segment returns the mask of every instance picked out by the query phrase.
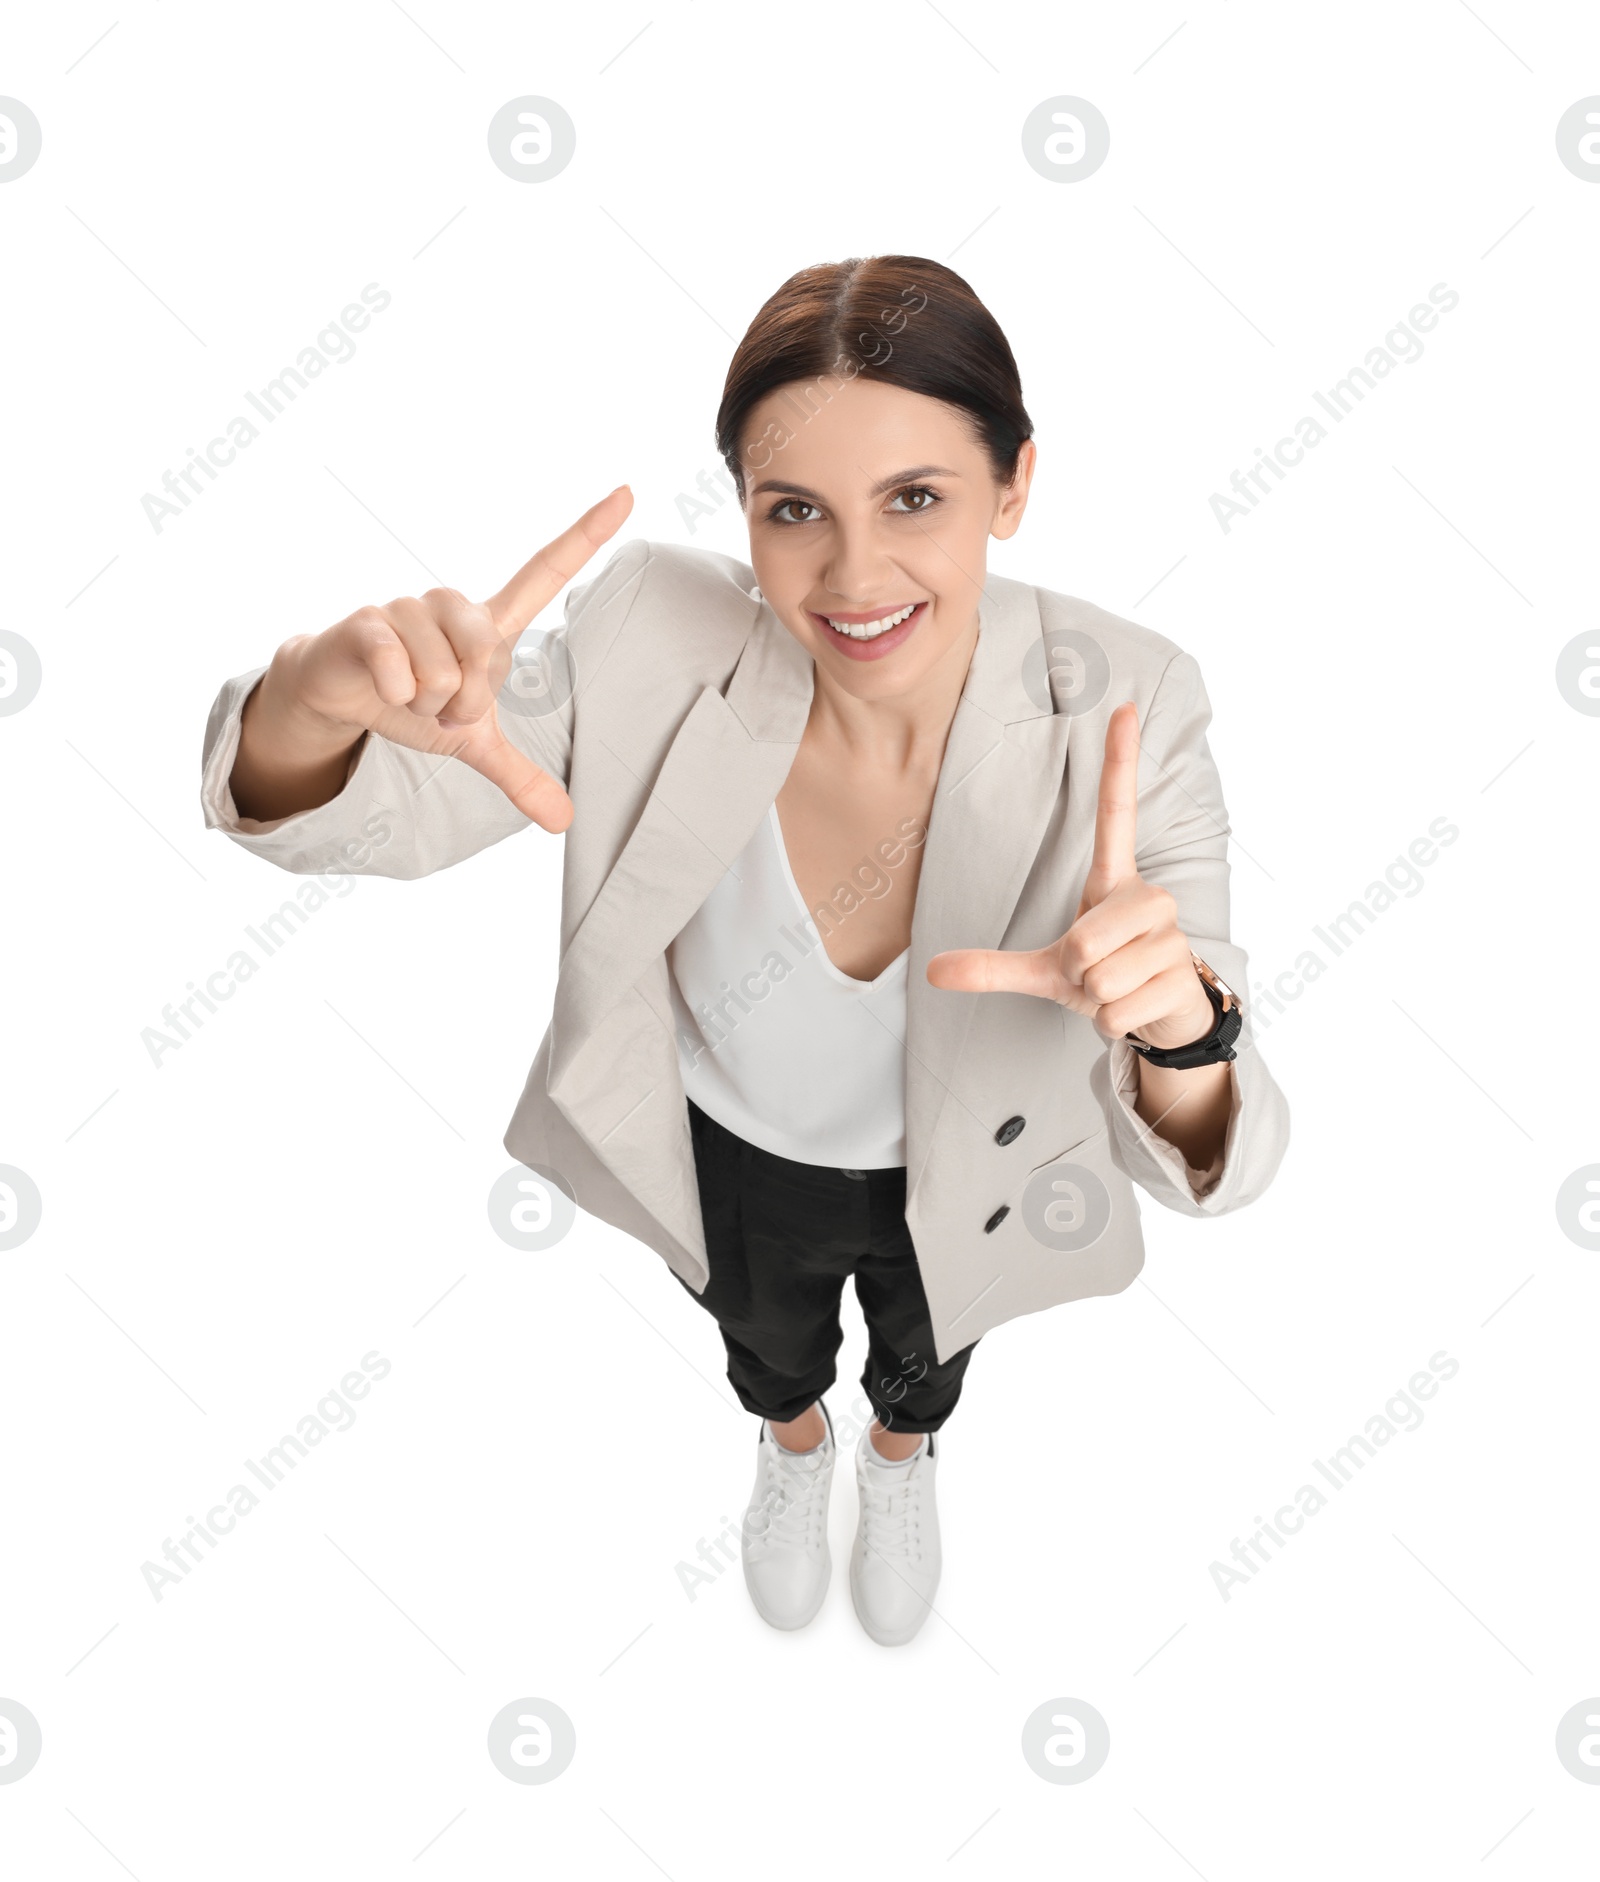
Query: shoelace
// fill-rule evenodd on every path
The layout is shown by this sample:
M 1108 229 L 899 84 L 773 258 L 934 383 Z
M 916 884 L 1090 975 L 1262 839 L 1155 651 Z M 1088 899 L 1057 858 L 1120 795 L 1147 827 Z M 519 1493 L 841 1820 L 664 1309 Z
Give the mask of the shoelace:
M 779 1544 L 804 1547 L 809 1545 L 811 1528 L 819 1506 L 819 1487 L 827 1471 L 828 1459 L 824 1453 L 777 1455 L 775 1445 L 767 1457 L 762 1508 L 746 1519 L 753 1546 Z
M 909 1557 L 920 1552 L 920 1539 L 917 1534 L 920 1512 L 919 1481 L 912 1478 L 880 1486 L 869 1477 L 862 1486 L 863 1541 L 867 1549 L 888 1556 Z

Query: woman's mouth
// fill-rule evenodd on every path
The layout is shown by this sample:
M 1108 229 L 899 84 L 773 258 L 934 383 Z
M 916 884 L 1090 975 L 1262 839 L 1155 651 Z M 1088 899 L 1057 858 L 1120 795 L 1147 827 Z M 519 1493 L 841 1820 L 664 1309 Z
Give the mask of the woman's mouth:
M 813 620 L 826 631 L 843 653 L 854 659 L 874 659 L 883 657 L 905 641 L 923 616 L 927 605 L 925 600 L 892 609 L 832 616 L 811 612 Z

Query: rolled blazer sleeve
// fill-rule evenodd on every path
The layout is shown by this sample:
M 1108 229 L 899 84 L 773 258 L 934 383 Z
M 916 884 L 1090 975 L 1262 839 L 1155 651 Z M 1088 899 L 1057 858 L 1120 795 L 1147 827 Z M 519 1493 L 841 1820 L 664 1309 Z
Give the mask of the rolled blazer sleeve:
M 301 875 L 351 871 L 411 880 L 445 868 L 525 828 L 531 823 L 487 777 L 452 759 L 420 752 L 368 732 L 355 750 L 341 791 L 324 805 L 267 822 L 239 815 L 230 787 L 245 702 L 266 669 L 261 667 L 226 681 L 212 706 L 203 744 L 201 797 L 205 823 L 272 864 Z M 569 780 L 575 689 L 557 688 L 550 711 L 528 715 L 502 702 L 499 717 L 506 738 L 565 788 Z M 619 549 L 599 575 L 568 590 L 564 622 L 541 636 L 542 654 L 558 671 L 576 672 L 572 635 L 580 632 L 590 598 L 612 590 L 614 575 L 646 560 L 649 546 L 641 539 Z
M 1229 938 L 1228 814 L 1205 734 L 1213 714 L 1198 666 L 1192 657 L 1179 651 L 1164 669 L 1141 725 L 1136 859 L 1141 877 L 1166 888 L 1176 899 L 1178 925 L 1195 951 L 1239 994 L 1245 1018 L 1230 1070 L 1231 1108 L 1223 1149 L 1207 1170 L 1195 1171 L 1176 1148 L 1158 1136 L 1136 1114 L 1140 1058 L 1125 1040 L 1114 1040 L 1094 1068 L 1091 1081 L 1107 1118 L 1112 1158 L 1130 1178 L 1165 1206 L 1192 1216 L 1219 1215 L 1247 1205 L 1268 1188 L 1290 1138 L 1287 1102 L 1253 1042 L 1246 953 Z

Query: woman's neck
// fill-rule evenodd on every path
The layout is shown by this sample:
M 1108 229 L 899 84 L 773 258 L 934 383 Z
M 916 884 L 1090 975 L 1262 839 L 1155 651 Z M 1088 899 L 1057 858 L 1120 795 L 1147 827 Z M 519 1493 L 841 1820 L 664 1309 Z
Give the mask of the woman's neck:
M 806 734 L 808 739 L 840 750 L 849 764 L 905 772 L 938 767 L 977 643 L 978 623 L 976 611 L 970 627 L 910 689 L 881 699 L 863 699 L 839 687 L 818 663 Z

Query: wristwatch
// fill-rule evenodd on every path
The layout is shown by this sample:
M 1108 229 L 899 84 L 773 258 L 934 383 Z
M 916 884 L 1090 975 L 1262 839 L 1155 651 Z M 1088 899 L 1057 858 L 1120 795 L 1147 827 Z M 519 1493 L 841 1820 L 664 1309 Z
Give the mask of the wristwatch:
M 1173 1069 L 1192 1069 L 1207 1065 L 1232 1061 L 1237 1057 L 1232 1045 L 1242 1031 L 1243 1017 L 1239 998 L 1210 966 L 1191 951 L 1191 959 L 1213 1008 L 1214 1024 L 1206 1035 L 1186 1046 L 1164 1049 L 1148 1045 L 1130 1033 L 1123 1035 L 1133 1049 L 1155 1066 Z

